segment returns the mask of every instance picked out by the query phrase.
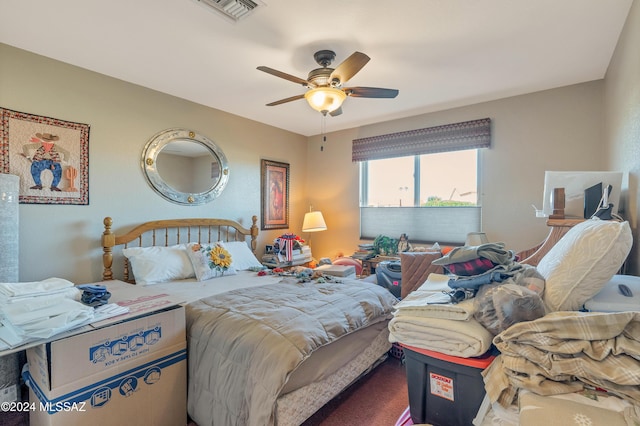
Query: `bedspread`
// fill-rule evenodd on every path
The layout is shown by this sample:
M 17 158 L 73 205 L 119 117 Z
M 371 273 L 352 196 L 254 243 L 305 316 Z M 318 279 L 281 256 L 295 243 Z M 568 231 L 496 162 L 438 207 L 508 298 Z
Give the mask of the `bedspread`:
M 320 284 L 313 282 L 299 283 L 291 279 L 286 279 L 277 284 L 230 291 L 189 304 L 186 309 L 189 347 L 189 384 L 188 403 L 189 413 L 199 426 L 212 425 L 251 425 L 262 426 L 274 424 L 275 402 L 290 373 L 316 349 L 360 328 L 389 318 L 396 299 L 386 290 L 374 284 L 356 281 Z
M 640 403 L 640 312 L 598 313 L 567 312 L 553 312 L 540 319 L 516 324 L 495 337 L 493 341 L 501 354 L 483 374 L 487 393 L 493 402 L 506 406 L 512 402 L 519 387 L 542 395 L 549 395 L 573 392 L 582 389 L 585 384 L 601 388 L 636 404 Z

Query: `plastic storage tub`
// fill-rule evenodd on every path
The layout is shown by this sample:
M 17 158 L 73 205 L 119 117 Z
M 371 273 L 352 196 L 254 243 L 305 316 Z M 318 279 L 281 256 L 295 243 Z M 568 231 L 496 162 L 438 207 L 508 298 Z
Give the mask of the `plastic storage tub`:
M 376 270 L 377 284 L 388 289 L 397 299 L 401 297 L 401 261 L 382 261 L 377 265 Z
M 436 352 L 403 345 L 405 358 L 411 419 L 414 424 L 431 424 L 435 426 L 471 426 L 485 395 L 484 383 L 480 372 L 488 367 L 495 357 L 492 353 L 476 358 L 464 358 L 451 356 Z

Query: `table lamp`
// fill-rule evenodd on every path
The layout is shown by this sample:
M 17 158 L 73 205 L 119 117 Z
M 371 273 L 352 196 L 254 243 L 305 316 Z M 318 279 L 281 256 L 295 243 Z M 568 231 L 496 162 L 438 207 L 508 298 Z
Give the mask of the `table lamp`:
M 320 211 L 311 211 L 311 210 L 305 214 L 302 227 L 302 231 L 310 233 L 328 230 L 326 224 L 322 214 Z M 310 247 L 310 236 L 308 240 L 308 244 Z

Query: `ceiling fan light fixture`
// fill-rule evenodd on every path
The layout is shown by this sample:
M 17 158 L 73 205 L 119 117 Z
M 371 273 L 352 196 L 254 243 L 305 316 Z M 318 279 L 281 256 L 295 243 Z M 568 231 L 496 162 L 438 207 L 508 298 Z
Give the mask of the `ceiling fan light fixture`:
M 317 87 L 306 92 L 304 96 L 310 106 L 315 110 L 324 114 L 332 112 L 340 108 L 347 96 L 342 90 L 330 87 Z

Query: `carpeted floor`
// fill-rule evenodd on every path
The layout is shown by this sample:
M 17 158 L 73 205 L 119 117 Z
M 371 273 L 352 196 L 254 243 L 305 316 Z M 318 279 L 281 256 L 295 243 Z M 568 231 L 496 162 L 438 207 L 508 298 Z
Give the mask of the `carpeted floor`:
M 398 358 L 390 357 L 373 371 L 326 405 L 305 422 L 302 426 L 394 426 L 397 420 L 408 405 L 408 392 L 404 366 Z M 0 426 L 29 426 L 28 413 L 0 413 Z M 189 426 L 196 426 L 191 422 Z
M 408 391 L 404 366 L 399 359 L 390 357 L 369 374 L 326 405 L 305 422 L 302 426 L 341 426 L 345 425 L 354 426 L 394 426 L 396 422 L 408 405 Z

